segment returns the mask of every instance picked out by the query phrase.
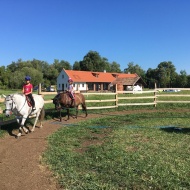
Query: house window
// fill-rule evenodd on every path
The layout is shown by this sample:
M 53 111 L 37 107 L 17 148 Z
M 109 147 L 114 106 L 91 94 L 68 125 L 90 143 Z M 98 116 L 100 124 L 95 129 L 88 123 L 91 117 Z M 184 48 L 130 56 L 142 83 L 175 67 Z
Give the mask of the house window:
M 73 87 L 75 87 L 75 84 L 73 84 Z
M 83 82 L 82 87 L 84 87 L 84 83 Z
M 59 87 L 60 89 L 60 85 L 59 83 Z
M 64 75 L 62 75 L 62 80 L 64 77 Z

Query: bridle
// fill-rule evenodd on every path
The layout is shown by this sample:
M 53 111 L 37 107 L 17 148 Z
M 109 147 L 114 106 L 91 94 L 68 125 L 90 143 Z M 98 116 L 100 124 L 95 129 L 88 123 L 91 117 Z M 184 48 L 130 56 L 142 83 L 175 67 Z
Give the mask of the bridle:
M 11 101 L 12 101 L 11 108 L 7 109 L 6 107 L 5 111 L 12 111 L 13 109 L 13 104 L 15 104 L 13 100 L 13 95 L 11 98 L 11 95 L 8 95 L 9 99 L 7 101 L 7 97 L 5 100 L 6 102 Z
M 55 97 L 53 100 L 54 105 L 55 103 L 55 108 L 58 109 L 60 105 L 59 101 L 59 97 Z
M 8 101 L 12 101 L 11 108 L 7 109 L 6 107 L 5 112 L 7 111 L 11 111 L 15 108 L 13 108 L 14 104 L 16 108 L 16 105 L 13 98 L 15 96 L 13 95 L 14 96 L 8 95 L 9 99 L 7 101 L 7 97 L 5 101 L 8 102 Z M 25 97 L 25 101 L 23 105 L 20 110 L 16 110 L 19 112 L 20 114 L 20 112 L 23 108 L 26 102 L 26 98 Z

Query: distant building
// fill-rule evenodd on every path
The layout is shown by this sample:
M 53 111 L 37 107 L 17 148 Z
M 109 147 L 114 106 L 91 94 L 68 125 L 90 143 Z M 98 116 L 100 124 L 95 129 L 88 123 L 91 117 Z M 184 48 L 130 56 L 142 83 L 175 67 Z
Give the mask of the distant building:
M 67 90 L 68 84 L 68 78 L 72 78 L 75 91 L 87 92 L 90 91 L 114 91 L 116 90 L 115 87 L 117 83 L 117 90 L 121 91 L 134 89 L 138 84 L 138 90 L 143 88 L 145 84 L 143 80 L 137 74 L 117 73 L 109 73 L 105 71 L 103 72 L 82 71 L 71 70 L 67 70 L 63 69 L 60 73 L 57 78 L 57 90 L 59 91 L 63 91 Z

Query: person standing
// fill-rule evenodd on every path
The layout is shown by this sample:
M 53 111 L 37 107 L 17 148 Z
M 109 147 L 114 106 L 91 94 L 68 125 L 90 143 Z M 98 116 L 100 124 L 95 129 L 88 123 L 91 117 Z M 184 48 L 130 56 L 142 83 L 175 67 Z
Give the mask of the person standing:
M 22 91 L 24 95 L 28 97 L 31 101 L 32 105 L 32 110 L 33 112 L 36 108 L 35 107 L 35 102 L 32 95 L 33 90 L 33 86 L 30 81 L 31 81 L 31 77 L 30 76 L 26 76 L 25 79 L 25 84 L 23 86 Z

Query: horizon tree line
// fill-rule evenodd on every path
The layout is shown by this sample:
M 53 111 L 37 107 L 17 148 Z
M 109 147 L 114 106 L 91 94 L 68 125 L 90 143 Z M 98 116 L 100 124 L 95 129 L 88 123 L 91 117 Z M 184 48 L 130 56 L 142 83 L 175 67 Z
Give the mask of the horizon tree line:
M 76 70 L 87 71 L 102 72 L 106 69 L 106 72 L 125 73 L 135 73 L 139 75 L 144 81 L 147 85 L 145 86 L 148 88 L 154 88 L 154 84 L 156 83 L 157 87 L 164 88 L 190 88 L 190 75 L 187 75 L 186 70 L 181 70 L 179 74 L 175 71 L 177 70 L 171 61 L 166 61 L 160 62 L 156 68 L 150 68 L 146 71 L 142 69 L 139 65 L 133 62 L 129 62 L 126 67 L 122 72 L 120 68 L 120 64 L 115 61 L 109 62 L 107 58 L 100 56 L 99 52 L 93 51 L 89 51 L 83 58 L 83 60 L 79 61 L 75 61 L 72 66 L 68 61 L 62 60 L 54 59 L 54 63 L 50 64 L 45 61 L 35 59 L 31 60 L 24 61 L 21 59 L 8 65 L 0 67 L 0 89 L 18 89 L 22 87 L 24 80 L 24 75 L 30 75 L 32 79 L 32 84 L 35 86 L 41 82 L 45 88 L 51 85 L 56 85 L 56 80 L 59 74 L 63 68 L 67 70 Z

